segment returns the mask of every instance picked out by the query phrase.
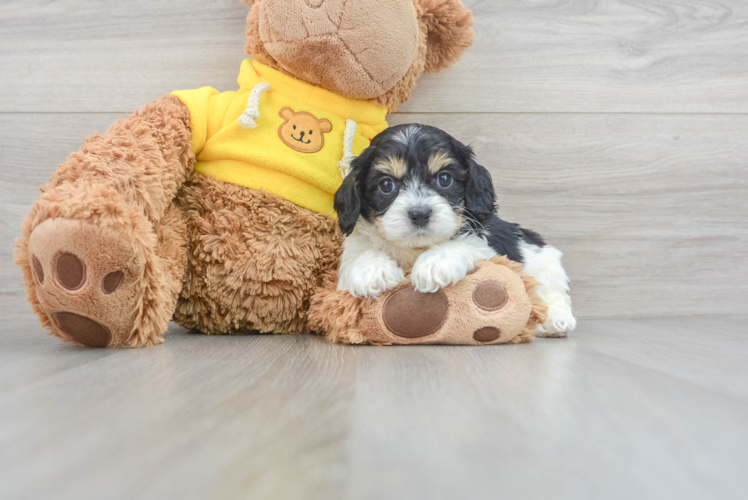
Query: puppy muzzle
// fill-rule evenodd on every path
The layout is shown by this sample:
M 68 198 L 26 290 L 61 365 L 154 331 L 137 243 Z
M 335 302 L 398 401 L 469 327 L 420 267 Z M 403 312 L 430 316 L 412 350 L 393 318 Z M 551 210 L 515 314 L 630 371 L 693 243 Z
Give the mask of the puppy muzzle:
M 417 228 L 425 228 L 429 223 L 433 210 L 429 207 L 417 207 L 409 210 L 408 215 L 412 225 Z

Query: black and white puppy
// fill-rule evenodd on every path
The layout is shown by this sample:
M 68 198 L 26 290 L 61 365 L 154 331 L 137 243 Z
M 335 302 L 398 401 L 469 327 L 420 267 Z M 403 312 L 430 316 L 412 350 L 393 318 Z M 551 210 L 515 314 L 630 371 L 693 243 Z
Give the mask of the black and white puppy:
M 404 281 L 404 269 L 413 264 L 411 278 L 414 288 L 423 293 L 431 293 L 461 280 L 478 262 L 500 254 L 523 264 L 523 270 L 541 283 L 536 292 L 549 306 L 548 320 L 535 331 L 538 336 L 565 336 L 576 327 L 576 321 L 572 313 L 568 277 L 561 264 L 561 252 L 543 241 L 539 234 L 502 220 L 497 215 L 496 197 L 490 173 L 475 161 L 473 151 L 443 131 L 430 126 L 412 124 L 393 127 L 376 136 L 366 150 L 352 162 L 350 172 L 334 198 L 341 231 L 346 235 L 339 273 L 339 288 L 357 297 L 374 298 Z

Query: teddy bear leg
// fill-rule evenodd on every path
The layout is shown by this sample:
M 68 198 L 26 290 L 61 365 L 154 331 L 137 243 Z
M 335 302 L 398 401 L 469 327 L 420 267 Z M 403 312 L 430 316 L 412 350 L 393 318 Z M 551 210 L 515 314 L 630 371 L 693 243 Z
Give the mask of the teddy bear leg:
M 17 240 L 15 260 L 22 268 L 29 302 L 45 327 L 55 336 L 81 345 L 100 347 L 142 347 L 160 343 L 180 290 L 186 262 L 186 230 L 182 214 L 171 201 L 195 159 L 189 155 L 189 121 L 185 122 L 176 103 L 167 97 L 165 102 L 152 104 L 110 128 L 106 135 L 90 138 L 80 152 L 72 155 L 55 172 L 23 223 L 22 237 Z
M 34 229 L 26 243 L 27 257 L 19 261 L 27 279 L 27 296 L 35 311 L 52 334 L 65 340 L 92 347 L 145 347 L 163 342 L 162 335 L 172 314 L 180 289 L 186 261 L 185 229 L 181 214 L 175 207 L 169 208 L 159 222 L 153 225 L 139 212 L 110 202 L 115 193 L 107 193 L 109 207 L 96 206 L 95 199 L 104 202 L 101 189 L 86 185 L 80 194 L 86 201 L 79 214 L 86 215 L 88 210 L 100 210 L 94 221 L 89 217 L 77 218 L 71 213 L 66 217 L 48 218 Z M 65 207 L 72 211 L 75 207 L 72 201 Z M 41 210 L 49 207 L 42 203 Z
M 503 257 L 497 257 L 489 261 L 480 262 L 475 270 L 458 283 L 433 293 L 418 293 L 407 280 L 375 301 L 358 299 L 345 292 L 336 290 L 328 284 L 315 295 L 310 313 L 310 321 L 313 326 L 325 332 L 331 341 L 346 343 L 367 343 L 380 345 L 401 344 L 434 344 L 479 345 L 515 343 L 531 340 L 536 325 L 545 321 L 546 307 L 532 291 L 538 283 L 528 275 L 518 272 L 521 266 Z

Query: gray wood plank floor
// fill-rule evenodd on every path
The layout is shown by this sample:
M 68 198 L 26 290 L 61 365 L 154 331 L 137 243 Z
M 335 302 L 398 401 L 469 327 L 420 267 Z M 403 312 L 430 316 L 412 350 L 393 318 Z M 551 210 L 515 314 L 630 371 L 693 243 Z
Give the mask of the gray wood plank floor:
M 747 316 L 636 320 L 587 320 L 570 340 L 539 340 L 527 345 L 480 348 L 439 346 L 378 348 L 331 345 L 315 336 L 259 336 L 209 337 L 172 327 L 163 346 L 124 351 L 81 349 L 44 336 L 32 317 L 2 308 L 0 350 L 0 498 L 119 499 L 153 498 L 440 499 L 548 498 L 561 499 L 744 499 L 748 484 L 744 469 L 748 446 L 748 336 L 744 335 Z

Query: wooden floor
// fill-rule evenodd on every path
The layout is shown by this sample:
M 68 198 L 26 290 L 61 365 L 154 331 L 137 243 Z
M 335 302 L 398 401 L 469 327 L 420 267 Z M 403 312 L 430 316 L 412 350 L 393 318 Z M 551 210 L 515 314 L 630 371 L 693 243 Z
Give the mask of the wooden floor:
M 748 340 L 745 316 L 636 320 L 586 320 L 569 340 L 540 339 L 526 345 L 485 347 L 354 347 L 329 344 L 315 336 L 208 337 L 173 326 L 163 346 L 123 351 L 82 349 L 45 336 L 29 314 L 2 308 L 0 349 L 0 498 L 113 499 L 164 498 L 414 499 L 733 499 L 745 498 L 748 482 L 745 467 L 748 456 Z
M 245 7 L 236 0 L 0 0 L 0 499 L 268 498 L 309 499 L 718 499 L 748 498 L 748 135 L 748 3 L 744 0 L 576 0 L 554 1 L 464 0 L 476 17 L 476 44 L 450 72 L 422 77 L 412 99 L 390 118 L 390 123 L 422 122 L 441 127 L 475 148 L 478 160 L 492 172 L 504 217 L 538 231 L 563 251 L 580 327 L 569 340 L 540 340 L 520 346 L 380 348 L 329 345 L 317 337 L 206 337 L 172 326 L 164 346 L 130 351 L 80 349 L 45 336 L 27 304 L 19 270 L 10 261 L 22 219 L 52 170 L 90 134 L 172 90 L 207 86 L 233 91 L 243 57 Z

